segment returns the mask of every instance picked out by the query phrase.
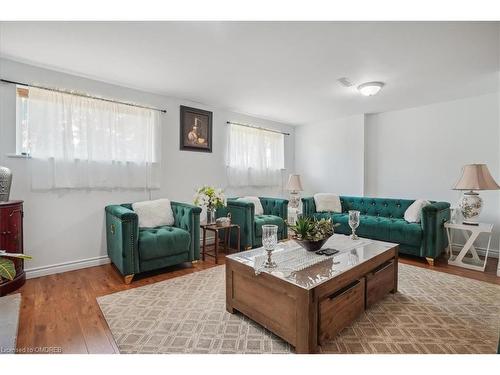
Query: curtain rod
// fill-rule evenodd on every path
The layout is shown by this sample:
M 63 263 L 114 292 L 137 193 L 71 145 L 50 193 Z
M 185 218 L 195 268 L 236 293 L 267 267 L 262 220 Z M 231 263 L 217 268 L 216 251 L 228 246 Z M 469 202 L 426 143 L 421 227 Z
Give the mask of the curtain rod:
M 228 121 L 225 123 L 235 125 L 247 127 L 261 130 L 275 133 L 282 134 L 288 136 L 291 134 L 289 133 L 283 132 L 275 130 L 262 127 L 255 126 L 247 124 L 240 123 Z
M 45 90 L 63 93 L 94 99 L 114 103 L 116 103 L 129 106 L 147 109 L 158 111 L 164 113 L 168 111 L 161 109 L 140 105 L 115 100 L 98 97 L 80 93 L 77 93 L 60 89 L 45 87 L 37 85 L 13 81 L 10 80 L 0 79 L 1 82 L 25 86 L 37 88 Z

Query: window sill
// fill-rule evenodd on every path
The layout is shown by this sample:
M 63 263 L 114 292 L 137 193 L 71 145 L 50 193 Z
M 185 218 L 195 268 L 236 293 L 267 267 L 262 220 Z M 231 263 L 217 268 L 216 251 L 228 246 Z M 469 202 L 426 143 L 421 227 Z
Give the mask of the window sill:
M 9 153 L 5 155 L 7 156 L 5 157 L 12 158 L 17 158 L 26 159 L 30 159 L 31 157 L 30 155 L 26 155 L 13 153 Z

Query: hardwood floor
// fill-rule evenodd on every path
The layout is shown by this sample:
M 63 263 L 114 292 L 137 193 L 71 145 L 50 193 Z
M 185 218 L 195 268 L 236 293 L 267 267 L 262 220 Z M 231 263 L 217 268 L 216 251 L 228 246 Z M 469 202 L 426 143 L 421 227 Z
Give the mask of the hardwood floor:
M 27 280 L 26 284 L 18 291 L 22 293 L 22 300 L 17 347 L 20 353 L 41 348 L 49 352 L 76 353 L 115 353 L 119 352 L 104 318 L 96 301 L 97 297 L 128 289 L 134 288 L 188 274 L 216 266 L 213 258 L 196 264 L 172 267 L 162 271 L 137 277 L 130 285 L 125 285 L 122 279 L 112 265 L 100 266 Z M 500 277 L 496 277 L 497 259 L 489 259 L 485 273 L 478 272 L 447 265 L 445 259 L 438 261 L 433 268 L 422 259 L 400 256 L 399 262 L 471 278 L 500 285 Z M 219 265 L 225 262 L 224 254 L 219 254 Z

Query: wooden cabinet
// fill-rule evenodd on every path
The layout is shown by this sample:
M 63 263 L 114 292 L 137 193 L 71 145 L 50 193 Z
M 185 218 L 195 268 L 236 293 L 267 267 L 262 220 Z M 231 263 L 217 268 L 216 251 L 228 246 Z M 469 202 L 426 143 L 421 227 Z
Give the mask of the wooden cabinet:
M 0 249 L 12 253 L 23 253 L 23 201 L 11 201 L 7 202 L 0 202 Z M 16 275 L 15 279 L 11 281 L 2 279 L 0 282 L 0 297 L 15 290 L 24 284 L 25 280 L 24 261 L 20 259 L 14 259 L 16 271 Z

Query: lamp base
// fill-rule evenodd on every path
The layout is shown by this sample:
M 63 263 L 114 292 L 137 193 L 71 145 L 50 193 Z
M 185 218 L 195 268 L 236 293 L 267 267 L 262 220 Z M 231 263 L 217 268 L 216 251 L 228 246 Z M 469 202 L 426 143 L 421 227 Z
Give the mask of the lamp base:
M 299 207 L 301 196 L 300 198 L 300 193 L 295 191 L 290 191 L 289 196 L 289 207 L 296 209 Z
M 459 207 L 461 211 L 463 218 L 463 224 L 472 225 L 477 225 L 479 224 L 477 220 L 482 210 L 483 202 L 479 194 L 473 191 L 464 192 L 464 193 L 459 203 Z

